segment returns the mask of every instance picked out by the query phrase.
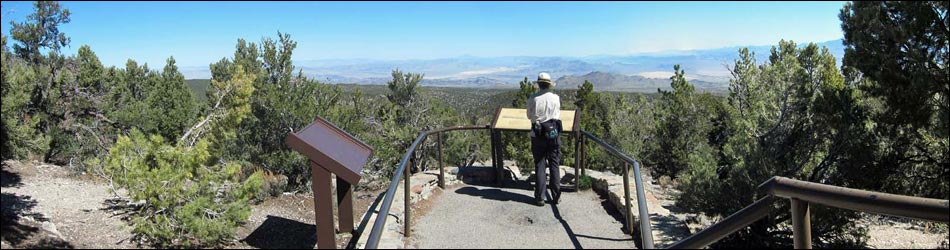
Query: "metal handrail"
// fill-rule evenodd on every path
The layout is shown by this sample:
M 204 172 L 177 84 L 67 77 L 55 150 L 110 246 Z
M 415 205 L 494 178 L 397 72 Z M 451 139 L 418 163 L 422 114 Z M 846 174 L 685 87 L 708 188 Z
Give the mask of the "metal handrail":
M 640 231 L 642 243 L 642 248 L 647 249 L 653 249 L 654 245 L 650 219 L 644 192 L 639 162 L 624 154 L 614 147 L 592 134 L 586 131 L 580 130 L 581 133 L 606 149 L 613 155 L 633 166 L 640 221 Z M 625 204 L 626 208 L 625 211 L 627 225 L 631 226 L 630 206 L 629 187 L 627 182 L 628 178 L 628 166 L 623 167 L 624 182 Z
M 945 200 L 899 195 L 848 188 L 797 180 L 776 176 L 759 186 L 759 190 L 767 194 L 765 198 L 759 200 L 736 213 L 700 232 L 680 241 L 669 247 L 673 249 L 686 248 L 701 248 L 707 246 L 752 223 L 767 216 L 775 197 L 789 199 L 792 204 L 793 233 L 795 248 L 811 248 L 811 233 L 810 228 L 808 202 L 839 208 L 857 211 L 888 215 L 946 223 L 950 221 L 950 200 Z
M 404 171 L 408 171 L 406 164 L 414 153 L 419 144 L 427 138 L 431 134 L 439 133 L 456 130 L 467 130 L 490 129 L 490 126 L 456 126 L 437 129 L 426 131 L 420 134 L 407 150 L 394 173 L 390 186 L 387 190 L 386 194 L 367 242 L 366 248 L 375 250 L 378 246 L 380 238 L 388 216 L 398 183 Z M 406 212 L 406 219 L 405 223 L 407 230 L 409 226 L 408 220 L 409 218 L 409 200 L 406 198 L 405 203 L 407 207 Z M 407 174 L 405 185 L 409 186 L 409 177 Z M 410 188 L 406 187 L 404 191 L 408 194 Z M 408 236 L 408 229 L 406 233 Z

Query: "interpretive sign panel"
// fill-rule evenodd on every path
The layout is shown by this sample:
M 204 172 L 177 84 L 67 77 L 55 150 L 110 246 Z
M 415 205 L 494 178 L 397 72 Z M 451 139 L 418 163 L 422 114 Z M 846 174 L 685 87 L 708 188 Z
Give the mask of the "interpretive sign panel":
M 500 108 L 497 113 L 492 123 L 492 129 L 509 130 L 530 131 L 531 127 L 530 122 L 526 116 L 527 112 L 527 109 L 505 108 Z M 560 118 L 562 122 L 563 132 L 573 132 L 575 121 L 575 110 L 560 110 Z
M 289 134 L 286 139 L 288 146 L 307 157 L 316 164 L 341 177 L 350 183 L 359 183 L 361 170 L 374 150 L 370 147 L 322 118 L 318 117 L 315 121 L 298 132 Z

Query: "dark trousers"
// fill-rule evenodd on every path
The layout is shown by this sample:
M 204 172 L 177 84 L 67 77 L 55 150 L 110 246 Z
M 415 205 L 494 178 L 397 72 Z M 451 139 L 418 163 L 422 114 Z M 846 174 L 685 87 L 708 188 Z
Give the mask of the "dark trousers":
M 542 201 L 544 198 L 545 186 L 545 169 L 550 169 L 550 187 L 552 191 L 552 198 L 558 201 L 560 194 L 560 173 L 559 168 L 561 160 L 561 154 L 560 147 L 561 141 L 559 137 L 556 139 L 548 139 L 541 137 L 531 137 L 531 147 L 535 165 L 536 179 L 536 186 L 534 195 L 536 200 Z

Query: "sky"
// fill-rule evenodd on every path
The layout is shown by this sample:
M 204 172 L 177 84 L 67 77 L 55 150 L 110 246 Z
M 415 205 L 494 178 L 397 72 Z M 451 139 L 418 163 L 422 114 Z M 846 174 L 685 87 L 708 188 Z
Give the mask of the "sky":
M 64 54 L 74 54 L 82 44 L 89 45 L 105 65 L 123 67 L 129 58 L 159 69 L 168 57 L 173 56 L 179 66 L 205 66 L 224 57 L 231 57 L 238 38 L 258 43 L 265 36 L 277 39 L 277 31 L 288 33 L 298 44 L 292 60 L 347 59 L 373 59 L 384 60 L 429 59 L 462 56 L 494 57 L 503 56 L 559 56 L 624 55 L 651 52 L 776 44 L 781 38 L 798 42 L 822 42 L 843 37 L 838 16 L 844 2 L 61 2 L 71 13 L 71 22 L 61 26 L 60 30 L 72 39 Z M 2 1 L 2 33 L 9 37 L 11 22 L 23 22 L 33 10 L 32 2 L 12 2 Z

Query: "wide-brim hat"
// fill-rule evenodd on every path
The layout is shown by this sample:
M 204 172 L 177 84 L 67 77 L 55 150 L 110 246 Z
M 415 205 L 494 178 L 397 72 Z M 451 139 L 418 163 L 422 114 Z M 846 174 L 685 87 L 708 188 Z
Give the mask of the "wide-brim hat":
M 543 72 L 539 74 L 537 82 L 538 82 L 540 86 L 540 83 L 548 83 L 552 88 L 556 86 L 556 83 L 553 81 L 548 73 Z

